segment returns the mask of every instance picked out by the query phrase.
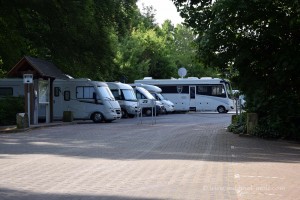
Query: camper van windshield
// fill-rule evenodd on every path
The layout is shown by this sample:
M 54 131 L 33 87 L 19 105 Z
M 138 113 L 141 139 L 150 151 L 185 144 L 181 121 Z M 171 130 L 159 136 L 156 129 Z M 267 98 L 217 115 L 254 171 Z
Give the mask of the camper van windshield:
M 166 100 L 164 96 L 162 94 L 158 93 L 156 93 L 156 94 L 160 101 L 161 100 Z
M 122 89 L 122 92 L 125 100 L 132 101 L 137 101 L 136 95 L 135 94 L 133 90 L 129 89 Z
M 102 86 L 98 86 L 98 88 L 99 92 L 103 99 L 115 100 L 113 95 L 108 87 Z
M 155 99 L 150 93 L 149 91 L 141 87 L 139 87 L 140 92 L 144 95 L 146 99 Z
M 233 95 L 231 86 L 229 82 L 225 82 L 226 89 L 228 96 L 228 98 L 233 98 Z

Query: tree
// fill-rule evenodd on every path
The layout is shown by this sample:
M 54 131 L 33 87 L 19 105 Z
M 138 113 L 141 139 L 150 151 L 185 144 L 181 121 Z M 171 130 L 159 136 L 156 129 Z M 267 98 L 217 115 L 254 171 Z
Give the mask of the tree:
M 0 56 L 2 57 L 4 69 L 8 71 L 18 60 L 25 55 L 34 56 L 52 61 L 63 71 L 75 77 L 87 77 L 98 80 L 104 80 L 115 75 L 118 70 L 114 60 L 118 40 L 129 32 L 132 16 L 137 8 L 136 4 L 136 0 L 116 0 L 106 1 L 102 0 L 96 1 L 92 0 L 80 1 L 42 1 L 34 0 L 24 1 L 20 0 L 8 1 L 0 0 Z
M 214 2 L 210 0 L 196 0 L 192 1 L 180 0 L 172 0 L 181 12 L 181 15 L 186 18 L 185 22 L 195 29 L 198 35 L 199 57 L 209 66 L 218 66 L 224 73 L 237 72 L 234 77 L 231 77 L 239 86 L 246 96 L 249 111 L 253 111 L 258 113 L 260 117 L 261 127 L 269 130 L 268 135 L 274 134 L 278 136 L 289 136 L 291 132 L 299 133 L 299 126 L 294 122 L 294 118 L 300 115 L 299 111 L 300 107 L 300 87 L 299 69 L 300 59 L 298 55 L 300 54 L 300 34 L 299 30 L 300 24 L 299 18 L 300 14 L 300 3 L 295 0 L 269 0 L 241 1 L 237 4 L 235 0 L 218 0 Z
M 135 22 L 131 34 L 129 34 L 120 41 L 118 54 L 115 60 L 120 67 L 120 81 L 126 79 L 127 82 L 132 82 L 137 79 L 140 79 L 146 76 L 150 76 L 154 78 L 163 78 L 178 77 L 177 70 L 181 67 L 187 68 L 188 76 L 216 76 L 217 72 L 214 70 L 206 68 L 203 63 L 200 62 L 196 59 L 197 55 L 197 46 L 195 42 L 195 34 L 191 29 L 185 26 L 181 25 L 174 26 L 170 20 L 166 20 L 161 26 L 155 23 L 155 10 L 151 7 L 149 8 L 144 8 L 144 14 L 136 15 Z
M 196 77 L 202 77 L 207 76 L 216 77 L 218 76 L 218 72 L 213 68 L 211 68 L 205 67 L 204 63 L 199 59 L 198 60 L 197 49 L 197 39 L 195 34 L 193 30 L 190 28 L 184 25 L 179 24 L 174 28 L 173 41 L 173 47 L 171 51 L 173 54 L 172 56 L 176 59 L 175 62 L 178 69 L 181 67 L 185 67 L 187 70 L 187 76 Z

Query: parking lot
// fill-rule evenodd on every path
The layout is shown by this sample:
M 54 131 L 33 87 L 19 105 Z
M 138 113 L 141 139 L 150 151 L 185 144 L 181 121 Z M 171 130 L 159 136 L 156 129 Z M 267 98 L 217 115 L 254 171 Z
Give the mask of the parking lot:
M 146 117 L 141 120 L 136 118 L 132 119 L 123 119 L 108 123 L 96 124 L 88 121 L 80 124 L 40 128 L 25 132 L 6 134 L 0 134 L 0 199 L 71 199 L 114 199 L 118 200 L 141 199 L 262 199 L 299 199 L 300 192 L 300 144 L 295 142 L 279 140 L 264 140 L 252 137 L 243 137 L 226 132 L 226 127 L 230 124 L 231 114 L 203 113 L 197 113 L 160 115 L 156 118 Z

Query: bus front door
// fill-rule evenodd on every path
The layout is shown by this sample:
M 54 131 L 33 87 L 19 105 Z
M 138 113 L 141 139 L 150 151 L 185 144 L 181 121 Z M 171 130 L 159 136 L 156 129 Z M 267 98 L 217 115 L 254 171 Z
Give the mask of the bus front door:
M 197 105 L 196 104 L 196 86 L 191 86 L 189 87 L 190 103 L 190 111 L 194 111 L 198 110 L 196 108 Z

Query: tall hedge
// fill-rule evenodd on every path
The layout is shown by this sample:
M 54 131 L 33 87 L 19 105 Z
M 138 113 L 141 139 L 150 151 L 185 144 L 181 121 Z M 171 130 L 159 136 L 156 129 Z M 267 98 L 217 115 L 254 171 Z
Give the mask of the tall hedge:
M 24 97 L 4 97 L 0 99 L 0 126 L 11 125 L 16 124 L 16 114 L 25 112 L 24 107 L 25 103 L 24 101 Z

